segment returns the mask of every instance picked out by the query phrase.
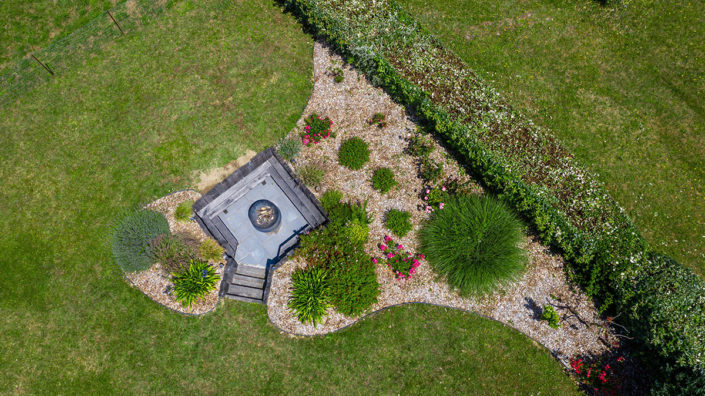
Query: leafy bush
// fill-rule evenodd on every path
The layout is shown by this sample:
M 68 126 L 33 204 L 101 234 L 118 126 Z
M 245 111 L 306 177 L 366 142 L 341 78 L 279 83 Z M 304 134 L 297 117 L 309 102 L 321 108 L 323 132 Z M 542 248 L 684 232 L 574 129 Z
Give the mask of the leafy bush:
M 350 169 L 357 170 L 362 168 L 365 163 L 369 161 L 369 154 L 370 154 L 368 145 L 365 141 L 358 137 L 353 137 L 346 140 L 342 143 L 338 152 L 338 160 L 340 164 Z
M 373 221 L 373 217 L 367 213 L 367 201 L 360 203 L 339 202 L 335 205 L 333 205 L 329 208 L 327 210 L 331 223 L 340 227 L 352 222 L 356 222 L 360 224 L 369 224 Z
M 344 228 L 343 228 L 345 236 L 350 239 L 353 243 L 358 244 L 363 244 L 367 242 L 369 238 L 369 227 L 367 223 L 362 222 L 358 220 L 353 220 L 348 222 Z
M 368 121 L 369 126 L 370 125 L 376 125 L 380 128 L 384 128 L 387 124 L 385 120 L 386 116 L 382 113 L 375 113 Z
M 291 138 L 287 138 L 282 140 L 279 144 L 279 154 L 285 159 L 289 161 L 293 160 L 299 153 L 302 145 L 301 139 Z
M 383 194 L 385 194 L 399 183 L 394 179 L 394 173 L 391 169 L 384 167 L 375 170 L 372 177 L 372 182 L 373 188 L 379 191 Z
M 332 125 L 333 123 L 328 117 L 322 118 L 315 113 L 313 113 L 305 119 L 305 124 L 304 130 L 301 134 L 302 139 L 302 143 L 305 147 L 312 143 L 317 144 L 321 141 L 330 137 L 331 136 L 336 137 L 332 132 Z
M 328 212 L 332 208 L 338 205 L 342 199 L 343 195 L 340 191 L 334 189 L 330 189 L 325 192 L 322 196 L 320 200 L 321 206 Z
M 310 267 L 305 269 L 301 268 L 297 269 L 292 275 L 292 293 L 289 301 L 288 306 L 294 313 L 299 321 L 303 323 L 312 323 L 316 328 L 318 324 L 326 314 L 326 310 L 329 305 L 329 295 L 330 287 L 327 281 L 327 274 L 326 270 L 320 267 Z
M 549 305 L 544 305 L 542 314 L 540 319 L 547 321 L 549 326 L 556 329 L 560 326 L 559 322 L 560 318 L 558 314 L 555 310 L 553 306 Z
M 304 183 L 308 186 L 319 187 L 321 184 L 325 175 L 325 168 L 321 163 L 317 162 L 313 162 L 305 165 L 299 168 L 298 172 L 299 176 Z
M 434 212 L 431 218 L 422 228 L 420 233 L 421 251 L 426 255 L 430 265 L 463 295 L 488 293 L 499 285 L 517 278 L 525 267 L 527 257 L 518 245 L 523 239 L 520 222 L 503 204 L 488 196 L 464 196 L 452 198 L 442 211 Z
M 187 200 L 180 203 L 175 210 L 174 216 L 176 220 L 184 222 L 190 220 L 192 213 L 192 207 L 195 201 L 191 200 Z
M 209 238 L 204 240 L 200 246 L 200 255 L 203 260 L 216 262 L 221 260 L 226 250 L 214 239 Z
M 442 176 L 443 172 L 443 164 L 435 161 L 428 157 L 424 157 L 421 165 L 420 176 L 425 182 L 429 183 L 433 182 L 437 180 Z
M 407 211 L 401 211 L 396 209 L 392 209 L 386 212 L 385 219 L 385 227 L 392 231 L 396 235 L 400 237 L 405 237 L 412 228 L 412 224 L 410 220 L 411 214 Z
M 407 153 L 411 155 L 416 157 L 420 157 L 424 158 L 429 156 L 433 152 L 434 148 L 430 138 L 417 132 L 408 138 L 407 137 L 408 144 L 406 150 Z
M 398 244 L 388 236 L 384 236 L 385 243 L 378 245 L 383 254 L 383 259 L 386 260 L 387 265 L 395 274 L 398 280 L 407 279 L 416 272 L 416 268 L 420 265 L 420 261 L 426 258 L 421 254 L 413 254 L 405 250 L 404 245 Z M 373 257 L 373 262 L 377 265 L 378 260 Z
M 179 271 L 186 267 L 191 261 L 197 257 L 196 253 L 193 248 L 184 242 L 182 238 L 176 235 L 165 234 L 161 234 L 150 241 L 150 253 L 152 260 L 160 263 L 164 268 L 170 272 L 174 272 Z
M 134 213 L 124 219 L 116 228 L 113 234 L 112 243 L 112 252 L 118 265 L 126 272 L 135 272 L 145 270 L 152 264 L 152 260 L 150 252 L 150 241 L 159 235 L 170 233 L 168 223 L 164 216 L 157 212 L 149 210 L 142 210 Z
M 174 294 L 176 299 L 182 306 L 189 307 L 197 300 L 203 297 L 211 291 L 215 290 L 219 277 L 215 272 L 215 268 L 206 262 L 198 260 L 191 260 L 189 266 L 178 272 L 172 273 L 172 281 L 174 285 Z

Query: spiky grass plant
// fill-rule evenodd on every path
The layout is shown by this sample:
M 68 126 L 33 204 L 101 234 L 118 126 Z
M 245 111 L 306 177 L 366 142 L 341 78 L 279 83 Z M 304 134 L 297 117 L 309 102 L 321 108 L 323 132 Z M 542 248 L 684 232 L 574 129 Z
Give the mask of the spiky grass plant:
M 527 264 L 527 256 L 519 246 L 523 238 L 521 223 L 506 206 L 492 197 L 471 195 L 451 198 L 442 211 L 435 211 L 432 216 L 423 226 L 420 232 L 421 251 L 425 254 L 431 267 L 462 295 L 485 294 L 519 277 Z
M 192 213 L 192 207 L 195 201 L 191 200 L 187 200 L 180 203 L 175 210 L 174 216 L 176 220 L 184 222 L 189 221 L 191 217 Z
M 215 289 L 217 283 L 220 278 L 215 272 L 215 268 L 206 262 L 199 260 L 191 260 L 190 265 L 186 268 L 179 272 L 172 273 L 172 281 L 174 285 L 174 294 L 176 299 L 183 307 L 189 307 L 197 300 L 205 296 L 206 294 Z
M 330 287 L 327 278 L 327 271 L 319 267 L 310 267 L 305 269 L 301 268 L 297 269 L 292 275 L 292 294 L 289 301 L 288 306 L 296 316 L 301 323 L 311 323 L 316 327 L 325 315 L 329 304 L 329 293 Z

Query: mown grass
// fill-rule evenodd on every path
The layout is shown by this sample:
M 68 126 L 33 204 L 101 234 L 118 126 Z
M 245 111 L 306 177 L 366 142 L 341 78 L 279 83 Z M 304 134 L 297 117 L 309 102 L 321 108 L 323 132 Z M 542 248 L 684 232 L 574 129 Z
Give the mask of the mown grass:
M 575 392 L 575 386 L 547 352 L 515 331 L 473 315 L 440 308 L 417 306 L 393 309 L 341 333 L 320 338 L 290 338 L 269 325 L 263 306 L 226 301 L 217 311 L 201 318 L 180 316 L 156 304 L 126 283 L 111 254 L 109 242 L 113 227 L 122 214 L 154 198 L 191 184 L 193 171 L 229 162 L 247 149 L 259 150 L 275 142 L 295 124 L 311 91 L 311 39 L 294 20 L 269 2 L 239 1 L 178 2 L 162 16 L 91 53 L 77 51 L 60 74 L 0 107 L 0 181 L 0 252 L 0 367 L 0 394 L 78 394 L 231 393 L 242 394 L 283 393 L 358 393 L 367 388 L 379 393 L 527 393 L 562 394 Z
M 705 275 L 705 124 L 705 107 L 701 99 L 705 93 L 705 46 L 705 30 L 702 26 L 705 4 L 698 2 L 671 3 L 664 1 L 630 1 L 616 8 L 602 7 L 594 1 L 552 1 L 546 0 L 487 2 L 472 0 L 429 1 L 417 0 L 399 0 L 404 8 L 506 96 L 509 101 L 541 126 L 547 127 L 585 164 L 598 173 L 612 195 L 625 207 L 652 245 Z

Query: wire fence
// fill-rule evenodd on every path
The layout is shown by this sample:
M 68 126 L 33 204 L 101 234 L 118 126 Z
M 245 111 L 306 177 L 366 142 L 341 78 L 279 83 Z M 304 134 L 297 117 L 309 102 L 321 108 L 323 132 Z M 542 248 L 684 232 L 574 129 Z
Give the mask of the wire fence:
M 174 0 L 127 0 L 116 5 L 111 9 L 97 16 L 68 35 L 51 43 L 47 46 L 11 63 L 0 72 L 0 105 L 14 100 L 26 92 L 68 71 L 75 58 L 98 50 L 108 42 L 131 32 L 145 24 L 164 11 L 172 6 Z

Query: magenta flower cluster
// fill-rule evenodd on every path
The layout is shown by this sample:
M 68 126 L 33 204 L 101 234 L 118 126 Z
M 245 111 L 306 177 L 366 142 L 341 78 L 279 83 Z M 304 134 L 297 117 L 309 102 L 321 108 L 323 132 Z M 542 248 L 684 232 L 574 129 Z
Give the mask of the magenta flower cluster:
M 423 199 L 425 202 L 424 206 L 424 210 L 426 213 L 430 213 L 436 210 L 441 210 L 445 207 L 445 202 L 448 198 L 449 194 L 445 186 L 441 186 L 440 188 L 436 187 L 436 188 L 431 187 L 424 190 Z
M 391 269 L 395 274 L 397 280 L 402 280 L 407 279 L 416 273 L 421 261 L 425 258 L 421 253 L 415 254 L 405 251 L 404 246 L 393 241 L 389 236 L 384 236 L 384 243 L 379 244 L 379 248 L 383 255 L 383 259 L 386 260 L 387 267 Z M 375 264 L 379 263 L 377 258 L 372 258 L 372 260 Z
M 323 140 L 329 138 L 331 135 L 331 130 L 333 123 L 328 117 L 322 118 L 315 113 L 314 113 L 305 119 L 306 126 L 304 127 L 304 131 L 301 135 L 302 139 L 302 143 L 305 147 L 312 143 L 317 144 Z

